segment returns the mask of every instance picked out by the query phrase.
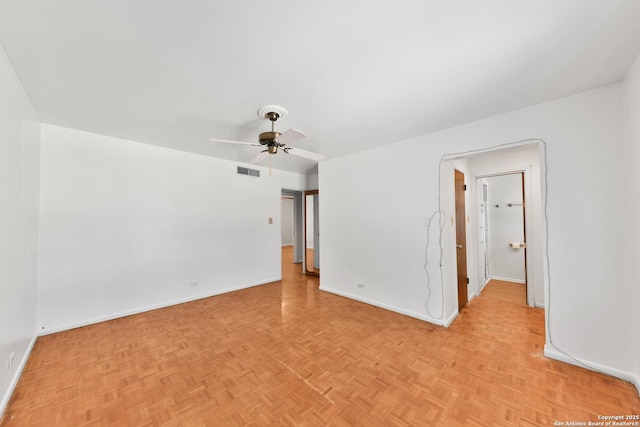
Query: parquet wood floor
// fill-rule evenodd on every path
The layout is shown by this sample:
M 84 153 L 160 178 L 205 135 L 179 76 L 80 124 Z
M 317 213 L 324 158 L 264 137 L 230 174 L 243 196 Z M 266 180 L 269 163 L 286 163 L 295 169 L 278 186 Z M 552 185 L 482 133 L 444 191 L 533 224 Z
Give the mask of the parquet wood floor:
M 526 296 L 526 285 L 507 281 L 492 279 L 486 284 L 481 293 L 481 296 L 491 298 L 512 302 L 523 305 L 527 305 Z
M 544 323 L 542 310 L 481 297 L 470 302 L 449 329 L 317 290 L 318 279 L 300 274 L 300 267 L 284 257 L 282 281 L 59 333 L 39 338 L 5 415 L 3 426 L 272 426 L 496 426 L 553 425 L 554 421 L 597 421 L 597 415 L 640 414 L 640 398 L 632 384 L 543 357 Z

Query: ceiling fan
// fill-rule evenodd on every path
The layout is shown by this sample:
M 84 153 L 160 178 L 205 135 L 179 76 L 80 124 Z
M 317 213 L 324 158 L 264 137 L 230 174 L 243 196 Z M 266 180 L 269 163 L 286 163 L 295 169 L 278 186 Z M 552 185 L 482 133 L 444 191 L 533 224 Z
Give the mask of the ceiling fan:
M 316 161 L 320 161 L 324 159 L 324 155 L 289 146 L 288 144 L 306 137 L 306 134 L 298 130 L 292 128 L 282 133 L 275 131 L 275 123 L 278 119 L 286 117 L 288 113 L 284 108 L 272 105 L 268 105 L 258 109 L 257 113 L 260 118 L 271 120 L 271 131 L 264 132 L 259 134 L 259 143 L 255 143 L 214 138 L 208 138 L 209 141 L 236 144 L 251 145 L 265 148 L 250 163 L 258 163 L 264 160 L 270 154 L 276 154 L 280 151 L 300 157 Z

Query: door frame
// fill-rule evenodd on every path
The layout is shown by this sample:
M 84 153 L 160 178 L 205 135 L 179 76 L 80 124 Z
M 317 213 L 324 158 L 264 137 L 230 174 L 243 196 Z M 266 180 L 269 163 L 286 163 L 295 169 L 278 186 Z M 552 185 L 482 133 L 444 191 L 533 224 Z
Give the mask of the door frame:
M 547 198 L 547 178 L 546 145 L 543 140 L 530 138 L 471 150 L 447 153 L 441 156 L 438 169 L 439 180 L 437 210 L 446 219 L 440 225 L 441 247 L 442 253 L 441 273 L 444 313 L 442 317 L 444 326 L 449 326 L 459 314 L 456 302 L 455 230 L 453 226 L 454 196 L 454 168 L 465 172 L 468 185 L 468 193 L 473 195 L 477 192 L 475 176 L 525 171 L 525 194 L 527 229 L 527 279 L 535 293 L 534 307 L 546 309 L 549 292 L 548 267 L 549 263 L 546 245 L 548 234 L 548 220 L 546 210 Z M 468 271 L 470 279 L 469 296 L 470 301 L 479 294 L 481 275 L 477 260 L 479 256 L 479 238 L 473 233 L 467 235 L 468 248 Z M 470 230 L 477 230 L 477 215 L 473 204 L 467 206 L 471 220 Z
M 536 230 L 533 226 L 533 209 L 531 166 L 522 168 L 513 168 L 497 169 L 493 172 L 477 173 L 471 173 L 472 194 L 477 194 L 477 187 L 480 179 L 506 175 L 519 174 L 523 174 L 524 218 L 524 238 L 527 246 L 525 250 L 525 264 L 526 268 L 525 277 L 527 297 L 527 305 L 533 307 L 544 306 L 544 301 L 536 301 L 535 292 L 536 280 L 535 269 L 530 267 L 535 265 L 534 237 L 533 236 L 534 232 L 542 233 L 542 230 Z M 479 261 L 479 240 L 476 234 L 473 234 L 472 244 L 474 247 L 474 252 Z M 475 214 L 471 216 L 471 224 L 472 230 L 477 231 L 479 227 L 478 220 Z M 476 280 L 478 287 L 475 292 L 478 296 L 486 284 L 480 285 L 480 281 Z M 477 203 L 473 203 L 473 208 L 475 211 Z

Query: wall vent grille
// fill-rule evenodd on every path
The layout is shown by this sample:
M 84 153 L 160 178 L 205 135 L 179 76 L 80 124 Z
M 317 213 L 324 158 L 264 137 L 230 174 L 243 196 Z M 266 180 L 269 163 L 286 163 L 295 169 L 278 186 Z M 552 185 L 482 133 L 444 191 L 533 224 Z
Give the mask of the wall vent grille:
M 259 170 L 238 166 L 237 169 L 237 173 L 239 174 L 251 176 L 256 177 L 260 177 L 260 172 Z

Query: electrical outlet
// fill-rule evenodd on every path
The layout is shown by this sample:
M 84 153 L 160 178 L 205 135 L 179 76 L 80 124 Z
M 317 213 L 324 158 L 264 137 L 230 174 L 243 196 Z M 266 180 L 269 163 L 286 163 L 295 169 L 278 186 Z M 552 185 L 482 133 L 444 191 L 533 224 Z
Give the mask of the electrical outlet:
M 192 288 L 197 287 L 199 286 L 199 282 L 195 281 L 197 282 L 190 282 L 190 287 Z
M 11 369 L 12 367 L 15 354 L 15 352 L 11 352 L 11 353 L 8 359 L 8 368 Z
M 359 283 L 357 284 L 358 288 L 364 288 L 365 286 L 363 283 Z

